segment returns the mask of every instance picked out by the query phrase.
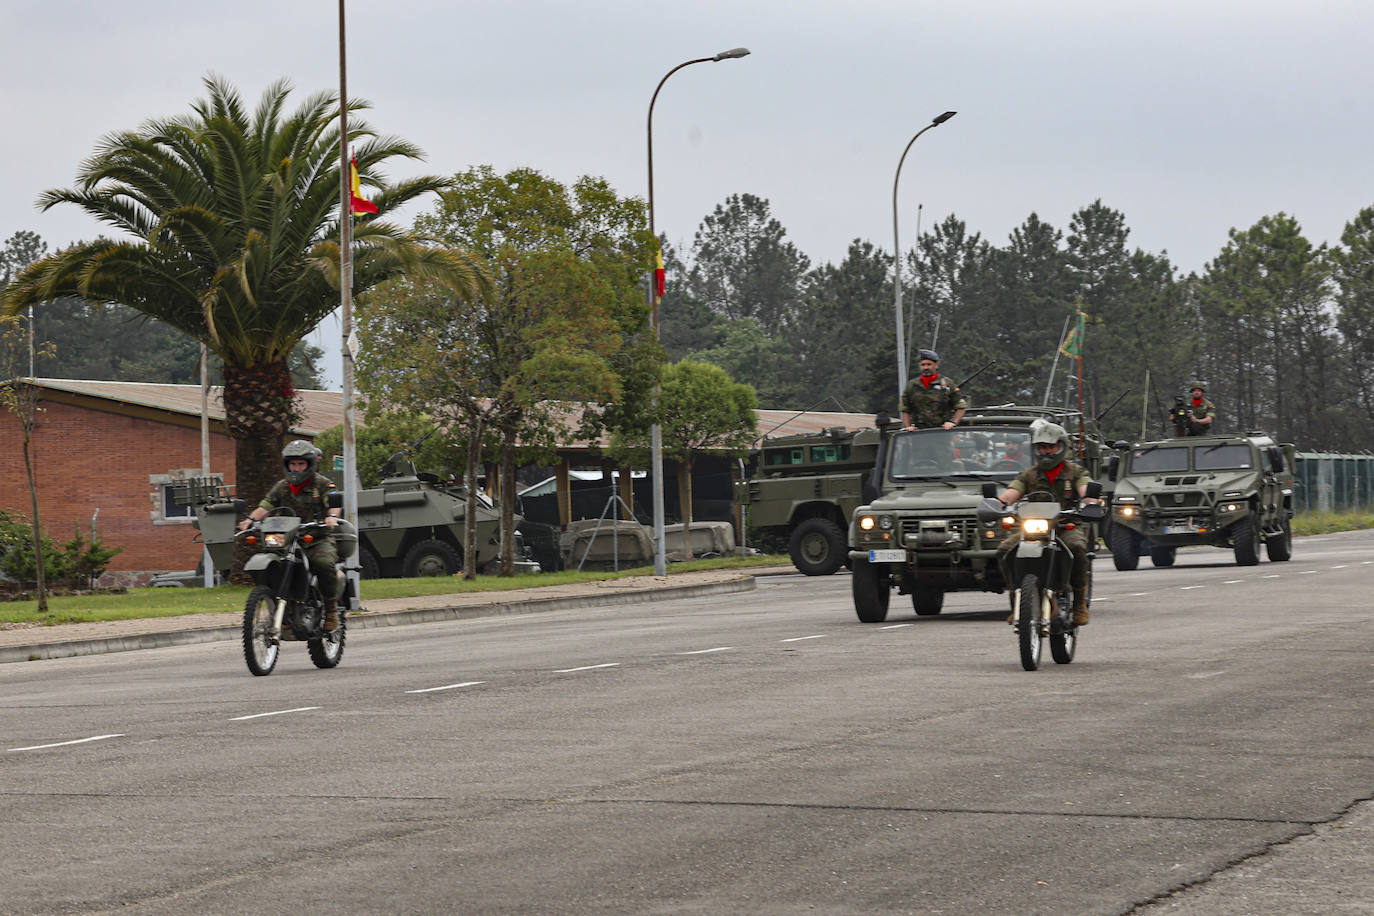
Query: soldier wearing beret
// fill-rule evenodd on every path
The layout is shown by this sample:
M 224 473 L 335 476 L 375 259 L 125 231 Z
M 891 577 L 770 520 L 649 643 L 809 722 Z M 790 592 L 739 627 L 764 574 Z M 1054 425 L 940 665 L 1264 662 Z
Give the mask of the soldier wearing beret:
M 935 350 L 921 349 L 918 353 L 918 366 L 920 374 L 909 382 L 902 396 L 901 409 L 904 427 L 909 430 L 920 428 L 941 427 L 948 430 L 957 427 L 967 408 L 967 404 L 958 387 L 952 380 L 939 374 L 939 357 Z

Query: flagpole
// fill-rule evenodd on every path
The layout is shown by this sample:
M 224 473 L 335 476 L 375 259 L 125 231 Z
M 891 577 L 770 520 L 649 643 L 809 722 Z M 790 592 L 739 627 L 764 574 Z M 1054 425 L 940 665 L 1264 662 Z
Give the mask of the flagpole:
M 340 279 L 342 351 L 342 386 L 344 481 L 344 518 L 357 528 L 357 487 L 355 435 L 353 408 L 354 357 L 352 315 L 352 208 L 351 165 L 348 152 L 346 57 L 346 29 L 345 0 L 339 0 L 340 130 Z M 353 585 L 349 610 L 360 611 L 360 599 L 358 559 L 356 554 L 344 561 L 347 575 Z
M 1044 396 L 1042 400 L 1042 407 L 1047 407 L 1060 354 L 1062 352 L 1063 342 L 1066 338 L 1069 322 L 1072 316 L 1066 316 L 1060 339 L 1062 343 L 1056 349 L 1051 371 Z

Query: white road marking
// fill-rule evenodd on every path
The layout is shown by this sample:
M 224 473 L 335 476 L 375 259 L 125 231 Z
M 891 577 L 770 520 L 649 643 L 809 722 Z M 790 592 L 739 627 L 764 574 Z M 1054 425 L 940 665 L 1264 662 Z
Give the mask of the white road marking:
M 914 626 L 914 624 L 908 623 L 898 624 L 885 626 L 878 628 L 884 630 L 901 628 Z
M 1142 597 L 1147 596 L 1151 593 L 1147 592 L 1142 592 L 1140 593 L 1132 593 L 1127 597 Z
M 732 650 L 735 647 L 727 646 L 722 646 L 706 649 L 681 652 L 676 654 L 683 655 L 692 655 L 713 653 Z
M 1206 587 L 1205 585 L 1196 585 L 1190 586 L 1181 587 L 1180 590 L 1185 590 L 1198 589 Z
M 1246 580 L 1226 580 L 1221 584 L 1241 584 Z
M 1314 570 L 1304 570 L 1299 572 L 1300 575 L 1310 574 L 1314 574 L 1318 571 Z
M 1347 566 L 1343 564 L 1344 565 L 1335 565 L 1328 568 L 1332 569 L 1338 569 L 1347 568 Z
M 578 667 L 567 669 L 560 669 L 555 671 L 555 673 L 571 673 L 597 669 L 618 667 L 620 663 L 605 663 L 601 664 Z
M 323 708 L 318 706 L 311 706 L 254 714 L 231 718 L 230 721 L 244 721 L 263 717 L 267 717 L 299 712 L 317 710 Z
M 814 635 L 782 639 L 781 642 L 789 642 L 809 640 L 813 639 L 824 638 L 824 634 L 817 634 L 819 635 Z
M 26 751 L 44 749 L 66 746 L 113 738 L 122 737 L 122 734 L 108 734 L 42 745 L 12 748 L 8 751 Z
M 441 691 L 479 685 L 485 683 L 481 681 L 471 681 L 435 687 L 404 691 L 408 694 L 417 694 L 431 692 Z
M 1279 574 L 1269 574 L 1261 577 L 1267 579 L 1279 578 L 1282 576 Z

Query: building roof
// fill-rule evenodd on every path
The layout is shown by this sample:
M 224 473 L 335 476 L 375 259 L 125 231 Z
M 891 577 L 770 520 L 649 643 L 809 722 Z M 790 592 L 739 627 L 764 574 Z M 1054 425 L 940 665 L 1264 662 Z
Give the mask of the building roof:
M 164 419 L 183 423 L 187 417 L 199 422 L 202 398 L 201 385 L 191 385 L 46 378 L 36 378 L 31 380 L 43 388 L 45 398 L 95 409 L 103 409 L 118 413 L 148 415 L 164 414 Z M 302 419 L 292 432 L 311 436 L 343 422 L 342 391 L 296 390 L 302 405 Z M 211 386 L 206 411 L 212 424 L 222 425 L 224 421 L 223 387 Z
M 31 380 L 44 388 L 45 397 L 95 409 L 104 409 L 122 413 L 161 413 L 174 422 L 199 421 L 201 409 L 201 389 L 199 385 L 38 378 Z M 757 413 L 759 437 L 775 437 L 818 432 L 835 426 L 851 430 L 872 427 L 873 414 L 758 409 Z M 302 421 L 291 432 L 312 436 L 343 422 L 342 391 L 297 390 L 303 409 Z M 209 389 L 207 412 L 212 424 L 223 425 L 222 387 L 214 386 Z M 564 444 L 567 449 L 598 449 L 609 444 L 603 439 L 595 442 L 583 441 Z

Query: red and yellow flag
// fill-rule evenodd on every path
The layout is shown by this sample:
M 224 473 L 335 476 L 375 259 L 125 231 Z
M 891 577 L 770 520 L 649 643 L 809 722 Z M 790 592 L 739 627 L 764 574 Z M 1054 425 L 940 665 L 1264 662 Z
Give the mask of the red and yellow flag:
M 659 298 L 663 297 L 665 293 L 665 283 L 666 275 L 661 246 L 656 245 L 655 295 Z
M 360 181 L 356 163 L 356 154 L 350 161 L 350 185 L 351 207 L 353 214 L 378 214 L 378 208 L 375 204 L 360 195 Z

